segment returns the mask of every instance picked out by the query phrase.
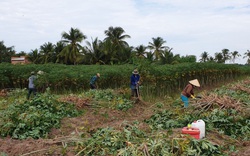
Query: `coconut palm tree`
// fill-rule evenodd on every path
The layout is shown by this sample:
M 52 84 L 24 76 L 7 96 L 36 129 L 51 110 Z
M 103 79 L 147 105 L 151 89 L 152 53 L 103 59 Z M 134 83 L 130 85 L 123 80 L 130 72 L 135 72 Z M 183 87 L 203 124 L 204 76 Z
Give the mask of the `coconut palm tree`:
M 161 55 L 165 48 L 169 48 L 166 46 L 162 46 L 167 42 L 165 41 L 160 37 L 156 37 L 158 38 L 152 38 L 153 42 L 149 42 L 148 48 L 151 50 L 152 50 L 156 60 L 159 60 Z
M 125 56 L 127 51 L 129 47 L 128 43 L 124 40 L 131 37 L 130 36 L 126 34 L 124 34 L 125 32 L 123 28 L 119 27 L 114 27 L 110 26 L 107 31 L 106 29 L 104 32 L 106 36 L 106 37 L 104 40 L 104 51 L 106 59 L 109 59 L 110 63 L 111 64 L 123 62 L 127 60 L 127 57 L 122 57 L 120 56 Z
M 92 39 L 92 42 L 86 41 L 87 46 L 84 47 L 85 51 L 84 49 L 85 56 L 84 54 L 84 62 L 87 64 L 105 64 L 104 60 L 103 62 L 104 56 L 104 52 L 102 52 L 102 47 L 103 45 L 101 40 L 98 40 L 98 38 L 93 39 L 95 40 Z
M 55 52 L 52 59 L 54 63 L 58 62 L 63 63 L 63 57 L 60 57 L 59 53 L 60 55 L 60 52 L 68 45 L 64 42 L 60 41 L 58 41 L 55 46 L 55 51 L 54 49 Z
M 224 63 L 225 62 L 223 58 L 224 58 L 222 53 L 218 52 L 220 53 L 215 53 L 215 56 L 214 61 L 215 59 L 217 63 Z
M 208 61 L 211 62 L 215 62 L 215 59 L 211 56 L 209 56 Z
M 146 58 L 151 64 L 154 60 L 154 54 L 151 52 L 147 52 L 146 54 Z
M 143 58 L 145 58 L 145 54 L 146 54 L 147 47 L 143 45 L 140 45 L 135 48 L 135 53 L 136 57 Z
M 44 44 L 40 46 L 40 58 L 42 63 L 47 64 L 50 60 L 51 62 L 51 58 L 54 52 L 54 45 L 50 42 L 46 43 L 44 43 Z
M 39 49 L 34 49 L 36 50 L 32 50 L 30 51 L 32 52 L 28 53 L 28 57 L 27 57 L 29 61 L 30 61 L 35 64 L 41 63 L 39 62 L 40 58 L 40 54 L 38 50 Z
M 238 51 L 233 51 L 235 52 L 231 52 L 231 56 L 233 56 L 231 58 L 233 63 L 235 63 L 236 58 L 240 57 L 241 56 Z
M 163 64 L 172 64 L 174 62 L 178 62 L 179 56 L 175 55 L 171 52 L 173 48 L 169 48 L 171 49 L 165 49 L 160 57 L 160 63 Z
M 118 64 L 121 64 L 128 63 L 131 57 L 133 48 L 131 45 L 131 47 L 127 46 L 129 47 L 125 47 L 121 49 L 121 50 L 117 52 L 118 57 L 119 55 L 118 59 L 118 61 L 119 59 Z
M 132 38 L 128 35 L 124 34 L 125 32 L 123 28 L 119 27 L 112 27 L 112 26 L 108 28 L 109 29 L 104 31 L 104 32 L 107 37 L 103 40 L 106 41 L 108 40 L 112 42 L 111 43 L 118 47 L 122 47 L 124 46 L 128 47 L 129 46 L 127 42 L 123 40 L 125 40 L 127 38 Z
M 226 61 L 231 59 L 231 58 L 230 54 L 229 49 L 222 49 L 223 63 L 227 62 Z
M 242 58 L 247 58 L 247 63 L 245 64 L 250 64 L 250 50 L 246 50 L 248 51 L 244 53 L 244 57 Z
M 64 32 L 62 34 L 62 38 L 63 38 L 62 42 L 66 43 L 68 45 L 58 54 L 59 58 L 63 58 L 64 59 L 63 62 L 67 64 L 74 64 L 74 65 L 78 63 L 78 57 L 81 57 L 81 52 L 82 46 L 80 44 L 83 40 L 87 38 L 79 29 L 75 28 L 71 28 L 69 32 L 70 33 Z M 59 60 L 56 61 L 59 62 Z
M 201 55 L 200 58 L 201 56 L 200 62 L 207 62 L 209 60 L 209 56 L 208 52 L 204 51 Z

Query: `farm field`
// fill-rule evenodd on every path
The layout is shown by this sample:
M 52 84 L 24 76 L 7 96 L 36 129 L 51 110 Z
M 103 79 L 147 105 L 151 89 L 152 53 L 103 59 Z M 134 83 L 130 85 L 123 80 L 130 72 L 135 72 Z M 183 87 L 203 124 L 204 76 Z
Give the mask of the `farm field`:
M 89 91 L 78 93 L 58 94 L 54 95 L 48 90 L 29 101 L 26 100 L 26 96 L 27 90 L 16 90 L 4 93 L 1 93 L 0 102 L 0 154 L 4 156 L 14 156 L 18 155 L 25 156 L 32 155 L 36 156 L 49 155 L 121 155 L 140 155 L 144 156 L 155 155 L 171 155 L 175 156 L 184 155 L 215 155 L 248 156 L 250 152 L 250 77 L 245 79 L 219 86 L 200 89 L 195 92 L 203 98 L 192 100 L 189 108 L 184 109 L 181 101 L 178 95 L 174 97 L 167 97 L 153 99 L 150 101 L 145 101 L 142 94 L 140 101 L 128 98 L 130 93 L 130 89 L 112 89 Z M 199 140 L 181 134 L 181 129 L 199 118 L 206 122 L 206 138 Z

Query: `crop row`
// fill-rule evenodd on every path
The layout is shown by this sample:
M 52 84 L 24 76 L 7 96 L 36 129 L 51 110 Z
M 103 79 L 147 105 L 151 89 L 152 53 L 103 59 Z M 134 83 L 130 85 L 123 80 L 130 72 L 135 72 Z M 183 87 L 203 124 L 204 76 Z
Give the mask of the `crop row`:
M 37 71 L 41 70 L 45 72 L 43 75 L 39 75 L 38 81 L 36 82 L 38 87 L 42 90 L 48 87 L 53 91 L 59 92 L 62 91 L 73 91 L 89 89 L 89 79 L 98 72 L 102 75 L 98 83 L 99 88 L 105 89 L 108 88 L 123 88 L 129 87 L 130 76 L 134 68 L 138 68 L 141 76 L 141 80 L 144 94 L 147 95 L 149 94 L 164 95 L 169 93 L 178 91 L 185 86 L 188 81 L 195 78 L 199 79 L 201 85 L 211 85 L 240 77 L 245 75 L 249 75 L 250 71 L 250 67 L 248 66 L 227 64 L 205 63 L 192 63 L 190 64 L 166 65 L 158 66 L 160 65 L 115 65 L 111 66 L 101 65 L 87 65 L 71 66 L 55 64 L 37 65 L 32 64 L 30 65 L 20 65 L 0 64 L 0 88 L 26 88 L 28 83 L 27 80 L 31 71 Z

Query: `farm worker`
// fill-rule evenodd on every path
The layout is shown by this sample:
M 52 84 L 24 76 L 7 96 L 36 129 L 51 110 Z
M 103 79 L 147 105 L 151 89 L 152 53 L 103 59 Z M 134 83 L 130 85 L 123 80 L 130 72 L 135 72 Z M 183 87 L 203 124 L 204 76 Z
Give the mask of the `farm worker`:
M 90 81 L 90 85 L 91 89 L 97 89 L 96 81 L 100 78 L 100 74 L 98 72 L 96 75 L 92 77 Z
M 139 95 L 139 86 L 140 76 L 138 71 L 137 70 L 136 68 L 132 73 L 131 78 L 130 76 L 130 81 L 131 95 L 133 97 L 137 97 L 138 99 Z
M 31 72 L 31 75 L 28 79 L 28 83 L 29 81 L 28 86 L 28 92 L 27 99 L 29 99 L 31 94 L 32 93 L 33 93 L 35 97 L 36 93 L 36 88 L 34 82 L 36 78 L 35 73 L 36 72 Z
M 195 87 L 200 87 L 200 84 L 198 80 L 196 79 L 192 80 L 190 80 L 188 85 L 185 87 L 181 93 L 181 99 L 184 103 L 184 108 L 187 108 L 188 106 L 188 102 L 189 104 L 188 98 L 190 98 L 190 97 L 194 99 L 195 99 L 194 92 L 195 91 L 193 91 Z

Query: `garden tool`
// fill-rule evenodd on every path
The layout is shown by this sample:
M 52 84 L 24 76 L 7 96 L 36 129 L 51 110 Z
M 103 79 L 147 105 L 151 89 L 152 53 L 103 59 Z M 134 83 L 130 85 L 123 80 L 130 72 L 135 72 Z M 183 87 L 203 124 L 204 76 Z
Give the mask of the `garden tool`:
M 139 101 L 140 99 L 139 88 L 139 84 L 136 85 L 136 90 L 138 98 Z
M 203 97 L 198 95 L 194 97 L 197 98 L 201 99 Z

